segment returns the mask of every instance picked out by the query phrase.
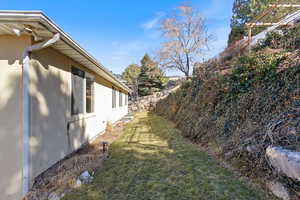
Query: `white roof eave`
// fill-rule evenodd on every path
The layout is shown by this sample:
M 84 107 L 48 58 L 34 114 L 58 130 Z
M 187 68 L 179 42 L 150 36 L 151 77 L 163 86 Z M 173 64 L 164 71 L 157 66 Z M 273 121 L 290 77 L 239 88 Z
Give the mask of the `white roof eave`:
M 97 67 L 97 70 L 92 70 L 99 74 L 99 70 L 103 72 L 107 75 L 107 77 L 103 77 L 104 78 L 111 82 L 115 84 L 119 87 L 123 89 L 128 92 L 132 91 L 124 84 L 118 79 L 98 61 L 77 43 L 57 25 L 41 11 L 0 11 L 0 23 L 1 21 L 10 22 L 38 22 L 40 23 L 52 33 L 59 33 L 60 35 L 61 40 L 73 49 L 77 51 L 80 55 L 86 59 L 96 67 Z M 104 74 L 101 74 L 102 77 L 103 75 Z

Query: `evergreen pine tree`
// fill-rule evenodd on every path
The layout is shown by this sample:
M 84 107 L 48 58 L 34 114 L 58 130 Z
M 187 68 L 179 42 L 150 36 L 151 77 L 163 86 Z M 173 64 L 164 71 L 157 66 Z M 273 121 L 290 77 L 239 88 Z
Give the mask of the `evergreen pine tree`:
M 159 68 L 157 63 L 152 60 L 148 54 L 145 54 L 142 60 L 141 61 L 141 71 L 138 78 L 138 90 L 139 96 L 144 96 L 152 94 L 154 92 L 160 91 L 163 87 L 163 83 L 162 80 L 163 74 L 161 70 Z
M 244 24 L 250 20 L 250 15 L 249 17 L 250 11 L 250 6 L 251 0 L 235 0 L 233 6 L 233 14 L 231 20 L 231 30 L 228 41 L 228 45 L 242 38 L 246 33 L 246 31 L 244 27 L 243 28 Z

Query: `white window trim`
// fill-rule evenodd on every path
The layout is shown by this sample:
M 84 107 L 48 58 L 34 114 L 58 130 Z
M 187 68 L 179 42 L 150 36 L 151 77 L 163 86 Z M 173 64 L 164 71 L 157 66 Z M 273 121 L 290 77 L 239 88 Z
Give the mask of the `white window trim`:
M 117 109 L 117 97 L 116 97 L 117 95 L 117 91 L 115 87 L 113 85 L 111 88 L 111 95 L 112 95 L 111 99 L 112 107 L 111 105 L 112 111 L 113 111 Z M 115 107 L 113 107 L 113 93 L 115 90 Z
M 87 77 L 93 79 L 93 86 L 94 92 L 93 90 L 94 98 L 95 98 L 96 95 L 95 94 L 95 76 L 90 73 L 86 72 L 85 71 L 85 76 L 84 87 L 85 91 L 84 92 L 84 117 L 87 117 L 94 116 L 96 112 L 95 109 L 96 111 L 95 106 L 95 101 L 96 103 L 95 99 L 94 100 L 94 104 L 93 107 L 94 105 L 93 112 L 91 113 L 87 113 L 86 110 L 86 79 Z
M 119 102 L 118 104 L 119 99 L 118 94 L 119 96 L 118 92 L 120 92 L 116 89 L 118 88 L 114 88 L 115 92 L 115 108 L 113 108 L 114 111 L 118 110 L 119 106 Z
M 123 99 L 125 99 L 123 97 L 125 96 L 123 95 L 124 93 L 120 91 L 119 92 L 119 102 L 118 100 L 119 104 L 119 108 L 122 108 L 124 105 Z M 121 106 L 120 104 L 121 101 Z M 120 98 L 121 96 L 121 100 Z

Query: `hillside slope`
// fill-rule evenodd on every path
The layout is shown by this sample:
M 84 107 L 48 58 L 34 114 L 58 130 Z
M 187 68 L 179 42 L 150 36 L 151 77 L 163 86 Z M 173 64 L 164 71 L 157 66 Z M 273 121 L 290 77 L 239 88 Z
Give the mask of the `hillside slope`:
M 300 183 L 279 173 L 270 165 L 265 153 L 268 146 L 280 146 L 295 151 L 300 151 L 300 64 L 299 40 L 300 24 L 290 29 L 283 30 L 283 34 L 272 33 L 254 49 L 250 52 L 245 52 L 242 56 L 223 61 L 210 61 L 198 67 L 192 80 L 186 83 L 175 93 L 157 104 L 156 113 L 174 121 L 182 131 L 184 135 L 193 141 L 207 147 L 217 155 L 224 158 L 241 171 L 244 175 L 259 179 L 262 183 L 268 180 L 275 180 L 283 183 L 295 199 L 299 199 Z

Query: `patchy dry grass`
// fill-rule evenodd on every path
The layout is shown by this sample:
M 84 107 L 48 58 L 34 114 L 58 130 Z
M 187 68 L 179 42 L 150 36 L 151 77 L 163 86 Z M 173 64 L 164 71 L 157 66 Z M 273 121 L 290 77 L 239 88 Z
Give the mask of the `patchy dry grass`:
M 223 168 L 211 157 L 194 145 L 183 138 L 177 129 L 175 129 L 174 124 L 162 118 L 150 113 L 138 113 L 135 120 L 127 125 L 122 136 L 111 145 L 111 156 L 96 173 L 96 177 L 92 184 L 85 185 L 65 196 L 63 200 L 138 200 L 145 199 L 149 200 L 153 199 L 157 200 L 161 199 L 196 200 L 211 200 L 215 199 L 224 200 L 250 200 L 269 199 L 264 192 L 253 188 L 246 183 L 242 182 L 229 171 Z

